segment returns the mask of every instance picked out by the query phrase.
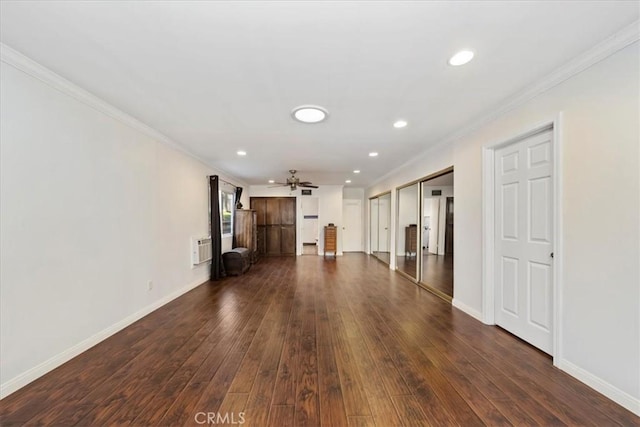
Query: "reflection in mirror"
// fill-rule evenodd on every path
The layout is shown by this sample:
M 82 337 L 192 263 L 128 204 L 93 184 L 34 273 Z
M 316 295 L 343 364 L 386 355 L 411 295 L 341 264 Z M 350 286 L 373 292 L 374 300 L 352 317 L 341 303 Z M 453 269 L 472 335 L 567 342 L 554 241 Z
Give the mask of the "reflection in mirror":
M 397 227 L 396 236 L 396 268 L 406 274 L 413 278 L 417 278 L 417 263 L 419 238 L 418 234 L 420 205 L 419 194 L 419 182 L 415 184 L 399 189 L 397 193 L 398 207 Z
M 390 231 L 391 209 L 391 194 L 388 193 L 379 197 L 378 210 L 378 253 L 377 255 L 379 259 L 388 264 L 390 263 Z
M 422 182 L 423 205 L 422 214 L 422 266 L 421 283 L 449 297 L 453 298 L 453 240 L 454 214 L 453 207 L 454 203 L 453 192 L 453 172 Z
M 390 222 L 391 216 L 390 205 L 391 197 L 389 192 L 387 194 L 370 199 L 370 253 L 389 265 L 390 260 Z
M 370 248 L 371 254 L 377 257 L 378 255 L 378 203 L 378 198 L 370 199 Z

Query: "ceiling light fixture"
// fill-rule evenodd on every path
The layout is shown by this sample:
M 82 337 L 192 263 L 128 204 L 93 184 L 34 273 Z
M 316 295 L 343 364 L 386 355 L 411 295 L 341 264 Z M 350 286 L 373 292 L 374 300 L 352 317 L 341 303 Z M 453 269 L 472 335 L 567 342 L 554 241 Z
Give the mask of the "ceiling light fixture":
M 275 181 L 271 179 L 267 181 L 269 182 L 267 183 L 271 184 L 275 183 Z
M 378 156 L 378 153 L 376 152 L 370 152 L 369 155 L 370 157 L 374 157 Z
M 345 183 L 349 184 L 350 182 L 351 184 L 351 180 L 345 180 Z
M 239 150 L 238 152 L 237 150 L 237 155 L 242 156 L 246 156 L 247 154 L 247 152 L 243 150 Z
M 397 120 L 393 125 L 394 128 L 402 128 L 406 127 L 408 123 L 406 121 L 402 120 Z
M 294 119 L 303 123 L 310 123 L 308 124 L 318 123 L 323 121 L 327 119 L 328 114 L 327 110 L 322 107 L 313 105 L 304 105 L 296 107 L 292 111 L 292 115 Z
M 360 172 L 360 170 L 354 170 L 353 173 L 355 174 L 359 174 Z
M 474 52 L 469 50 L 463 50 L 458 52 L 449 59 L 448 64 L 454 66 L 458 66 L 463 65 L 471 61 L 474 56 Z

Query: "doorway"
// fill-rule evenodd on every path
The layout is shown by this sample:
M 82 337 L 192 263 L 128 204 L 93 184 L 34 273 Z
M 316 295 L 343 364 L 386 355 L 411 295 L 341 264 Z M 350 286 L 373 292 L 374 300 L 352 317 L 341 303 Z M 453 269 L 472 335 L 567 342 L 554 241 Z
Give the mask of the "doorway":
M 318 255 L 319 226 L 318 225 L 319 203 L 319 198 L 311 196 L 303 196 L 301 199 L 302 223 L 302 242 L 303 246 L 302 251 L 302 255 Z
M 485 241 L 484 280 L 484 322 L 490 324 L 494 323 L 549 354 L 555 355 L 559 315 L 556 308 L 558 289 L 558 267 L 554 249 L 557 243 L 559 210 L 558 185 L 556 180 L 558 144 L 553 123 L 484 150 L 484 206 L 485 212 L 484 237 Z

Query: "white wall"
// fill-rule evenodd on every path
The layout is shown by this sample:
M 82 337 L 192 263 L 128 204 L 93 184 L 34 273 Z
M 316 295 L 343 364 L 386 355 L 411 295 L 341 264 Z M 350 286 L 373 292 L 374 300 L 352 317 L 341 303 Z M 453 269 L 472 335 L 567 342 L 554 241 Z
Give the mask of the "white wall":
M 1 198 L 0 348 L 2 396 L 10 393 L 110 335 L 138 318 L 208 279 L 209 265 L 190 267 L 190 237 L 208 234 L 208 175 L 215 173 L 198 161 L 27 74 L 3 62 L 1 66 L 1 116 L 0 155 Z M 152 289 L 148 291 L 148 281 L 152 281 Z
M 564 153 L 562 162 L 563 232 L 564 251 L 556 259 L 564 265 L 562 279 L 563 299 L 559 303 L 562 314 L 561 343 L 558 365 L 640 415 L 640 222 L 640 175 L 639 46 L 636 42 L 452 143 L 434 148 L 367 190 L 367 197 L 390 189 L 453 165 L 455 169 L 454 304 L 479 317 L 482 310 L 482 167 L 482 146 L 507 140 L 562 113 L 562 141 Z M 392 194 L 395 205 L 395 190 Z
M 323 227 L 332 222 L 337 228 L 338 236 L 337 251 L 337 255 L 342 255 L 342 212 L 343 185 L 324 185 L 312 190 L 312 197 L 318 197 L 319 203 L 318 220 L 320 235 L 318 246 L 318 255 L 324 255 L 324 241 Z M 297 255 L 302 255 L 302 228 L 303 220 L 301 198 L 306 196 L 301 196 L 301 190 L 299 189 L 292 191 L 287 187 L 280 187 L 270 188 L 270 186 L 256 185 L 252 185 L 249 189 L 249 193 L 250 197 L 296 197 L 297 214 L 296 219 L 296 241 Z

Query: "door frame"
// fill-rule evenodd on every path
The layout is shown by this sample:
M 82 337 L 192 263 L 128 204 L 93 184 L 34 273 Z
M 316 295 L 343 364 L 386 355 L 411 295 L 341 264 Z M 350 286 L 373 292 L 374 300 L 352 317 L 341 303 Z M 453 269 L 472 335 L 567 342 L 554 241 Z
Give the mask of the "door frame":
M 562 112 L 553 117 L 535 126 L 526 128 L 513 137 L 484 145 L 482 149 L 482 203 L 482 263 L 483 267 L 482 290 L 482 322 L 489 325 L 495 325 L 495 288 L 494 283 L 496 275 L 494 270 L 495 244 L 495 176 L 494 171 L 496 150 L 522 140 L 547 128 L 553 129 L 553 244 L 554 259 L 553 264 L 553 301 L 552 354 L 554 367 L 558 365 L 562 359 L 562 338 L 563 284 L 562 280 L 563 264 L 563 234 L 562 215 L 563 211 L 562 182 L 563 147 L 562 132 Z

